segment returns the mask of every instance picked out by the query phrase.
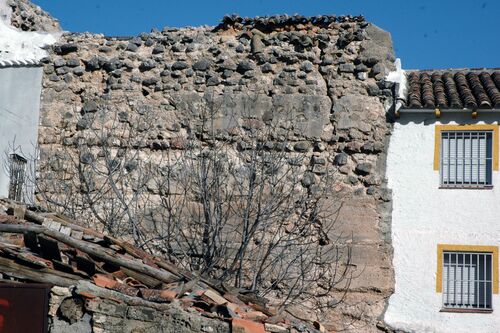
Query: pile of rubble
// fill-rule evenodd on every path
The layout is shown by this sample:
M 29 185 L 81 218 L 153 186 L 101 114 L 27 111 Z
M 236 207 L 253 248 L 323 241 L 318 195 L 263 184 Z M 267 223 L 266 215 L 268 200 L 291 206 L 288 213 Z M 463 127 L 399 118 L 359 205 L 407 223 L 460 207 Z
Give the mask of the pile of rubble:
M 147 328 L 149 332 L 253 332 L 320 332 L 325 330 L 321 324 L 303 322 L 266 304 L 267 300 L 256 295 L 222 285 L 178 268 L 160 258 L 152 256 L 129 244 L 89 229 L 83 228 L 73 221 L 61 215 L 36 212 L 6 199 L 0 199 L 0 270 L 3 282 L 34 282 L 52 285 L 49 310 L 50 322 L 50 332 L 67 332 L 70 328 L 81 332 L 142 332 Z

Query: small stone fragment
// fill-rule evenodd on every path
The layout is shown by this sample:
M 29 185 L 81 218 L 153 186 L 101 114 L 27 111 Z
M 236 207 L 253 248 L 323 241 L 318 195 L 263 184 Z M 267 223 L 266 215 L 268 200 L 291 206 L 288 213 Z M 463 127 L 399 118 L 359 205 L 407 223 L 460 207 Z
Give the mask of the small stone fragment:
M 150 59 L 147 60 L 141 63 L 139 67 L 140 71 L 145 72 L 143 71 L 148 71 L 156 67 L 156 63 L 154 60 Z
M 307 73 L 313 71 L 314 67 L 312 63 L 309 61 L 307 60 L 303 62 L 300 68 L 303 71 Z
M 337 154 L 334 159 L 334 164 L 339 166 L 343 166 L 343 165 L 347 164 L 348 160 L 348 155 L 344 153 L 339 153 L 341 154 Z
M 211 66 L 211 61 L 205 58 L 203 58 L 193 64 L 192 68 L 197 71 L 207 71 Z
M 239 73 L 243 74 L 248 71 L 253 70 L 255 67 L 256 66 L 252 63 L 246 60 L 242 60 L 244 61 L 239 62 L 236 69 Z
M 355 169 L 355 172 L 360 175 L 367 175 L 371 172 L 372 166 L 370 163 L 361 163 L 357 165 Z
M 90 101 L 87 101 L 83 104 L 82 111 L 84 113 L 96 112 L 98 108 L 98 104 L 94 101 L 92 100 L 88 100 Z
M 296 143 L 294 146 L 295 151 L 300 152 L 308 152 L 311 147 L 311 146 L 310 142 L 306 141 L 303 141 Z
M 160 54 L 164 52 L 165 51 L 165 47 L 163 45 L 159 44 L 155 46 L 152 51 L 152 54 Z
M 346 63 L 344 64 L 340 64 L 339 69 L 340 72 L 349 73 L 353 73 L 355 69 L 355 68 L 354 64 L 350 63 Z
M 174 62 L 171 67 L 172 70 L 182 70 L 187 68 L 190 66 L 184 61 L 176 61 L 178 62 Z

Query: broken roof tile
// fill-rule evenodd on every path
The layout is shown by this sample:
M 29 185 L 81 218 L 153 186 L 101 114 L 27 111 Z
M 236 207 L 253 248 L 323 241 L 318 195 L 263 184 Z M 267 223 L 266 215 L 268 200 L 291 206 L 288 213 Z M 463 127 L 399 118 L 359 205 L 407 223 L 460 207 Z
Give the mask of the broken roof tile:
M 156 302 L 170 302 L 174 300 L 177 294 L 173 291 L 167 290 L 161 290 L 144 288 L 140 288 L 139 291 L 140 296 L 145 299 L 149 301 Z
M 177 293 L 173 290 L 162 290 L 160 294 L 160 296 L 164 299 L 171 301 L 175 299 L 177 297 Z
M 25 252 L 22 252 L 18 253 L 17 258 L 33 265 L 45 268 L 54 268 L 54 264 L 50 260 L 46 260 L 29 253 Z
M 131 296 L 137 296 L 139 293 L 139 289 L 122 283 L 116 283 L 116 284 L 109 288 L 110 289 L 114 290 L 126 295 Z
M 92 278 L 93 281 L 97 286 L 105 288 L 113 288 L 118 282 L 115 280 L 103 274 L 95 274 Z
M 202 299 L 207 302 L 210 303 L 218 305 L 224 304 L 228 302 L 225 298 L 221 296 L 217 293 L 211 290 L 207 290 L 201 295 L 201 299 Z
M 242 317 L 246 319 L 258 322 L 265 322 L 268 317 L 268 316 L 263 313 L 259 311 L 250 311 L 243 314 Z
M 264 333 L 266 332 L 263 324 L 262 323 L 258 323 L 248 320 L 236 318 L 233 318 L 231 322 L 232 324 L 232 332 L 235 333 Z

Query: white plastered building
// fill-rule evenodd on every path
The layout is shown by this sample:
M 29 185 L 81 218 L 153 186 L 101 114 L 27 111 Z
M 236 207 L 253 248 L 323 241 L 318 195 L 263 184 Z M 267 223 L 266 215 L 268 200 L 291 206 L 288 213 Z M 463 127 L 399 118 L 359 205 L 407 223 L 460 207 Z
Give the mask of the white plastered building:
M 500 242 L 500 174 L 499 170 L 500 72 L 493 70 L 450 70 L 446 71 L 415 71 L 406 73 L 403 80 L 394 80 L 405 85 L 405 89 L 398 89 L 401 95 L 397 105 L 397 118 L 390 141 L 387 164 L 387 179 L 393 194 L 392 237 L 394 251 L 395 291 L 390 298 L 384 320 L 393 328 L 407 332 L 500 332 L 500 307 L 498 257 Z
M 38 134 L 40 100 L 43 70 L 40 60 L 48 54 L 43 48 L 48 45 L 55 43 L 59 34 L 20 31 L 10 25 L 10 8 L 4 1 L 0 0 L 0 196 L 9 197 L 18 200 L 28 200 L 33 191 L 26 179 L 32 176 L 33 168 L 29 168 L 28 161 L 35 157 Z

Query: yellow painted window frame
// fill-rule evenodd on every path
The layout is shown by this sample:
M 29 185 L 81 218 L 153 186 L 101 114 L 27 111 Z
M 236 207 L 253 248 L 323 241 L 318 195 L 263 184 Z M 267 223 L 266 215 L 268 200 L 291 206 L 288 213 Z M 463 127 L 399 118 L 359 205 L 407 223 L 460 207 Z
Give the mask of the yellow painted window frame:
M 493 151 L 492 149 L 493 157 L 493 170 L 498 172 L 499 168 L 499 125 L 435 125 L 435 138 L 434 161 L 434 170 L 439 172 L 440 160 L 441 134 L 441 132 L 446 131 L 493 131 Z
M 498 263 L 498 246 L 467 245 L 438 244 L 437 249 L 437 264 L 436 287 L 436 293 L 442 293 L 443 267 L 443 252 L 447 251 L 462 252 L 492 253 L 493 277 L 493 294 L 499 294 Z

